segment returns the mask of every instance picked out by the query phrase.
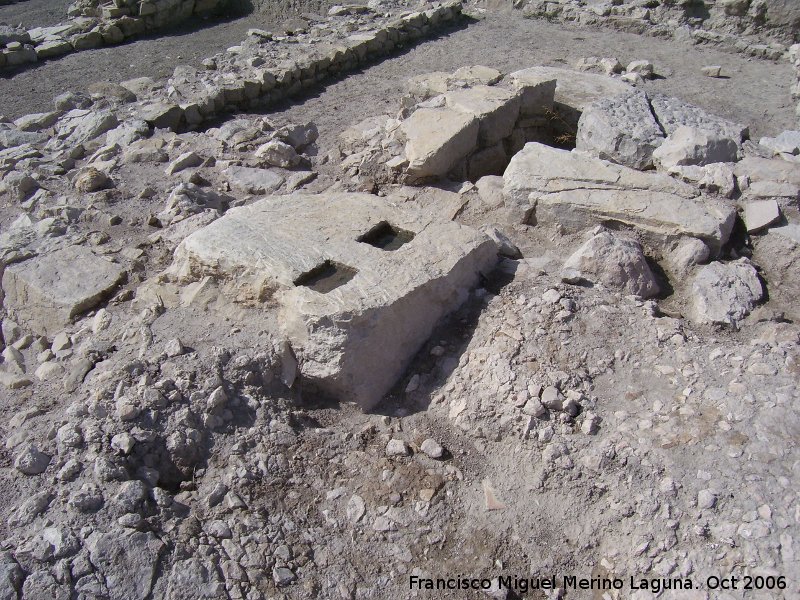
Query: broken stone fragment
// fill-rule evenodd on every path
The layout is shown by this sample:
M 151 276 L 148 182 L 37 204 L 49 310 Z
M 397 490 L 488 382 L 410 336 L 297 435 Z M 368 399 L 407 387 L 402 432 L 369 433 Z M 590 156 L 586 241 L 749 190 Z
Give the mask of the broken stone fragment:
M 71 246 L 66 248 L 7 267 L 2 277 L 2 285 L 5 296 L 5 305 L 9 311 L 16 315 L 19 321 L 24 322 L 35 332 L 44 335 L 53 335 L 58 332 L 75 317 L 95 306 L 115 288 L 125 275 L 125 271 L 119 266 L 99 257 L 86 248 L 79 246 Z
M 745 258 L 738 261 L 727 263 L 715 262 L 700 268 L 692 284 L 692 305 L 693 317 L 696 322 L 731 326 L 735 328 L 763 297 L 764 291 L 755 268 Z
M 691 186 L 660 173 L 642 172 L 587 156 L 581 153 L 561 150 L 537 143 L 530 143 L 512 158 L 504 174 L 504 199 L 510 221 L 520 223 L 557 223 L 568 231 L 576 232 L 609 219 L 627 224 L 660 241 L 667 241 L 681 236 L 696 237 L 702 240 L 716 253 L 727 240 L 735 222 L 736 212 L 733 207 L 711 198 L 696 199 L 697 191 Z
M 273 166 L 285 168 L 292 168 L 296 166 L 301 162 L 301 158 L 292 146 L 278 140 L 271 140 L 258 148 L 255 152 L 255 156 L 262 160 L 265 166 Z
M 583 113 L 579 121 L 576 137 L 576 148 L 597 157 L 636 169 L 647 169 L 653 165 L 653 152 L 660 146 L 664 139 L 661 127 L 654 117 L 646 93 L 635 90 L 625 95 L 604 99 L 589 106 Z
M 588 240 L 564 263 L 563 272 L 575 272 L 581 279 L 600 282 L 612 289 L 628 294 L 632 294 L 647 298 L 659 293 L 659 285 L 648 264 L 640 244 L 636 241 L 608 231 L 601 231 Z
M 625 70 L 629 73 L 637 74 L 644 79 L 651 79 L 654 75 L 654 66 L 652 62 L 645 60 L 636 60 L 629 63 Z
M 405 154 L 408 161 L 407 174 L 413 179 L 443 176 L 452 169 L 476 147 L 480 128 L 479 121 L 472 115 L 449 108 L 425 108 L 416 111 L 402 123 L 401 130 L 406 141 Z
M 398 439 L 391 439 L 387 444 L 386 448 L 386 452 L 387 456 L 393 457 L 398 456 L 406 456 L 410 454 L 410 451 L 405 441 Z
M 709 65 L 701 68 L 701 72 L 704 76 L 712 78 L 718 78 L 722 76 L 722 67 L 718 65 Z
M 739 144 L 736 140 L 714 132 L 693 127 L 681 126 L 668 136 L 660 146 L 653 154 L 653 160 L 659 168 L 667 170 L 675 166 L 697 165 L 701 166 L 713 163 L 727 163 L 736 162 Z
M 489 147 L 511 135 L 519 115 L 521 102 L 518 94 L 514 92 L 495 87 L 483 86 L 478 86 L 467 89 L 452 91 L 444 95 L 447 106 L 465 114 L 474 116 L 479 122 L 479 130 L 478 141 L 481 147 Z
M 251 194 L 263 194 L 275 191 L 285 182 L 284 178 L 273 170 L 255 168 L 240 166 L 232 166 L 225 169 L 224 173 L 227 177 L 232 188 Z
M 431 438 L 427 438 L 427 439 L 423 441 L 420 447 L 420 450 L 429 457 L 435 459 L 441 458 L 444 454 L 444 450 L 442 446 L 435 440 Z
M 14 466 L 17 470 L 26 475 L 37 475 L 43 473 L 49 465 L 51 460 L 51 456 L 42 452 L 34 445 L 28 444 L 18 452 L 14 460 Z
M 755 201 L 748 202 L 745 206 L 743 218 L 746 226 L 749 233 L 756 232 L 770 226 L 780 220 L 781 217 L 780 208 L 776 200 L 770 199 L 771 200 Z
M 108 185 L 110 181 L 107 175 L 94 167 L 86 167 L 80 171 L 75 180 L 74 185 L 77 191 L 85 193 L 90 193 L 102 189 Z

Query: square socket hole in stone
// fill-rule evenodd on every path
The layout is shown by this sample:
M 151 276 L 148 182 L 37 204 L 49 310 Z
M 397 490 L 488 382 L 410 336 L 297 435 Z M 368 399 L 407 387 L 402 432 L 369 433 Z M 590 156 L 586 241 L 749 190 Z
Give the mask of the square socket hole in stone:
M 387 222 L 383 221 L 375 226 L 366 233 L 360 237 L 357 241 L 369 244 L 377 248 L 387 251 L 393 251 L 398 249 L 405 244 L 413 240 L 416 234 L 396 227 Z
M 294 280 L 294 285 L 307 287 L 319 293 L 327 293 L 335 289 L 344 285 L 354 278 L 358 271 L 351 267 L 327 260 L 325 262 L 304 273 Z

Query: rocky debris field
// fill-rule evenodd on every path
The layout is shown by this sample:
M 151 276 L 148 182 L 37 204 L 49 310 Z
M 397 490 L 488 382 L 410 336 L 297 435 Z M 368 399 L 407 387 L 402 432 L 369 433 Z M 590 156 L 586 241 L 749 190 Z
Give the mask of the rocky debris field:
M 451 51 L 502 29 L 514 38 L 531 33 L 532 15 L 453 1 L 411 6 L 402 1 L 337 6 L 282 33 L 253 28 L 241 43 L 163 78 L 152 76 L 95 84 L 88 92 L 63 90 L 47 110 L 4 119 L 0 127 L 0 415 L 3 531 L 0 541 L 0 598 L 14 599 L 533 598 L 799 598 L 798 434 L 800 211 L 800 139 L 790 97 L 798 46 L 787 46 L 781 65 L 730 56 L 744 78 L 767 83 L 721 103 L 721 115 L 698 89 L 680 92 L 661 62 L 643 54 L 619 62 L 609 46 L 559 66 L 516 57 L 488 65 Z M 725 85 L 705 48 L 684 50 L 708 86 Z M 418 581 L 486 579 L 486 589 L 428 590 Z M 650 44 L 666 57 L 670 41 L 613 32 L 625 48 Z M 564 576 L 622 583 L 618 589 L 571 586 Z M 714 577 L 740 585 L 714 590 Z M 781 34 L 761 25 L 746 35 Z

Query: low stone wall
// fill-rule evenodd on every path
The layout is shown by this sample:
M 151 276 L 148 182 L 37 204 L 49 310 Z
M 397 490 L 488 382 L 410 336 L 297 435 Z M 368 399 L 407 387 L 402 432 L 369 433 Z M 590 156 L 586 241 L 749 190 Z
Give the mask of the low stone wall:
M 429 36 L 437 30 L 458 23 L 462 18 L 462 4 L 460 0 L 450 0 L 437 7 L 421 12 L 413 12 L 394 18 L 374 29 L 357 32 L 344 39 L 309 45 L 307 51 L 298 49 L 292 54 L 290 60 L 279 60 L 270 65 L 260 53 L 268 54 L 272 49 L 262 50 L 265 44 L 270 44 L 267 32 L 254 31 L 249 40 L 230 52 L 222 53 L 205 61 L 206 71 L 180 66 L 169 82 L 169 95 L 163 94 L 123 106 L 119 119 L 145 120 L 150 126 L 177 130 L 194 127 L 221 114 L 257 108 L 262 109 L 296 95 L 330 77 L 339 76 L 388 54 L 394 50 Z M 297 44 L 280 45 L 286 49 L 297 48 Z
M 8 35 L 0 35 L 0 68 L 11 68 L 61 56 L 72 52 L 121 43 L 130 38 L 165 27 L 179 24 L 193 17 L 212 14 L 225 8 L 230 0 L 118 0 L 113 3 L 104 5 L 94 2 L 74 6 L 70 13 L 72 18 L 56 26 L 28 29 L 4 27 Z
M 700 0 L 677 2 L 671 1 L 649 3 L 620 0 L 605 2 L 587 2 L 580 0 L 518 0 L 513 3 L 527 17 L 574 23 L 583 26 L 605 26 L 628 32 L 666 38 L 689 44 L 711 44 L 730 51 L 739 52 L 759 58 L 778 60 L 784 56 L 790 44 L 797 40 L 797 29 L 774 20 L 764 2 L 732 1 L 717 2 Z

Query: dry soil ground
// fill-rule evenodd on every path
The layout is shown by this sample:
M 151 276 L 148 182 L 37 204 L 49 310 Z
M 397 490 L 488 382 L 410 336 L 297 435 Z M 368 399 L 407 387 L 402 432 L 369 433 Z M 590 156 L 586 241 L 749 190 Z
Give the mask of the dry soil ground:
M 758 60 L 702 47 L 688 47 L 669 41 L 606 30 L 572 28 L 559 24 L 519 19 L 519 15 L 491 14 L 488 18 L 455 31 L 439 39 L 423 43 L 400 56 L 381 63 L 329 86 L 285 111 L 286 119 L 317 121 L 323 134 L 336 132 L 368 115 L 393 110 L 405 79 L 419 73 L 436 70 L 452 71 L 467 64 L 483 64 L 507 71 L 537 65 L 570 66 L 586 55 L 615 56 L 624 64 L 633 59 L 652 59 L 661 78 L 647 84 L 648 89 L 676 96 L 721 115 L 751 125 L 753 137 L 775 133 L 793 127 L 793 109 L 789 89 L 792 79 L 790 64 Z M 195 24 L 162 36 L 138 40 L 129 44 L 76 53 L 0 79 L 0 113 L 10 117 L 50 109 L 52 98 L 65 90 L 80 91 L 99 79 L 115 81 L 144 76 L 165 76 L 179 63 L 199 64 L 202 59 L 242 40 L 248 28 L 269 26 L 263 15 L 254 15 L 199 27 Z M 719 63 L 729 78 L 710 79 L 700 75 L 701 66 Z

